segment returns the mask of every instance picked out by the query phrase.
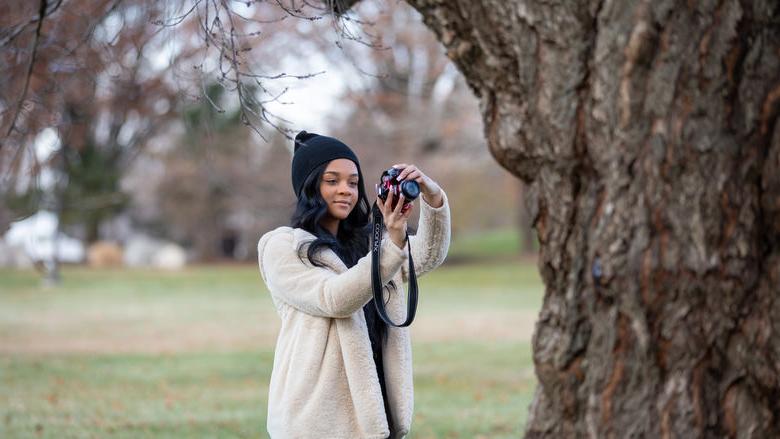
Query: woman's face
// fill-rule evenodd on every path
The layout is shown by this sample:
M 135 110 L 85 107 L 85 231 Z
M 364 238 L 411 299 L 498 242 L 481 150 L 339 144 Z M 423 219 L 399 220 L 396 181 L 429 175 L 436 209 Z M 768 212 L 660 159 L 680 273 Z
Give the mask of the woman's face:
M 355 163 L 348 159 L 335 159 L 330 162 L 324 171 L 320 185 L 320 192 L 322 197 L 327 204 L 330 216 L 336 219 L 341 220 L 346 219 L 356 204 L 358 199 L 358 186 L 359 180 L 357 167 Z

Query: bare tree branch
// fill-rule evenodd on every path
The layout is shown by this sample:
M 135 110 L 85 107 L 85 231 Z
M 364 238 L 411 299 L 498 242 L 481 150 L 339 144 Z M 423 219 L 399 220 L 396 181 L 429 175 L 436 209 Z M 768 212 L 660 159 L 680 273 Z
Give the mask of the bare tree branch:
M 11 43 L 16 38 L 29 26 L 42 20 L 40 13 L 32 17 L 25 23 L 20 24 L 13 28 L 0 42 L 0 47 L 3 47 Z M 44 17 L 47 17 L 57 11 L 63 2 L 63 0 L 59 0 L 46 12 Z
M 5 136 L 7 138 L 13 132 L 24 101 L 27 93 L 35 61 L 41 33 L 42 24 L 46 14 L 47 0 L 41 0 L 39 11 L 39 19 L 36 28 L 34 39 L 32 45 L 30 60 L 27 69 L 24 85 L 16 106 L 12 119 Z M 4 145 L 0 142 L 0 151 Z
M 186 12 L 178 16 L 163 20 L 164 19 L 153 20 L 152 23 L 160 26 L 167 27 L 177 26 L 187 18 L 200 4 L 202 0 L 196 0 L 191 8 Z

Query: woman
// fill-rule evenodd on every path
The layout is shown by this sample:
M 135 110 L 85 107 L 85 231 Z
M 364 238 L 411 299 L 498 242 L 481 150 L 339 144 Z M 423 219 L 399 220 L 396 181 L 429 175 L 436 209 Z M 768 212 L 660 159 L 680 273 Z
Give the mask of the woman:
M 336 139 L 303 131 L 296 136 L 292 170 L 292 184 L 298 200 L 291 226 L 280 227 L 263 235 L 258 244 L 259 268 L 282 322 L 277 342 L 269 390 L 267 427 L 272 438 L 393 438 L 406 436 L 411 425 L 413 406 L 412 362 L 409 329 L 389 327 L 377 316 L 371 287 L 370 212 L 359 161 L 348 146 Z M 420 276 L 441 264 L 446 256 L 450 239 L 449 207 L 444 191 L 414 165 L 398 164 L 401 179 L 417 181 L 422 191 L 421 212 L 417 234 L 406 239 L 406 225 L 412 207 L 403 208 L 402 195 L 394 209 L 391 196 L 385 201 L 376 199 L 386 226 L 381 243 L 380 269 L 388 312 L 395 321 L 404 321 L 406 310 L 406 294 L 404 290 L 408 274 L 408 250 L 412 253 L 415 272 Z

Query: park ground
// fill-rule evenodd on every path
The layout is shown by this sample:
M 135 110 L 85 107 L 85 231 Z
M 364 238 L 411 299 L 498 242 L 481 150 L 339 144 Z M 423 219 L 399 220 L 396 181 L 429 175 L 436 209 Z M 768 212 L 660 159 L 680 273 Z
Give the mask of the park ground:
M 279 321 L 255 265 L 208 265 L 175 272 L 144 270 L 94 270 L 82 267 L 65 267 L 62 286 L 44 289 L 36 271 L 0 271 L 0 437 L 15 438 L 140 438 L 180 438 L 185 437 L 264 438 L 268 383 L 273 359 L 273 348 Z M 495 237 L 452 248 L 453 261 L 419 279 L 420 305 L 412 328 L 415 384 L 415 414 L 410 438 L 520 438 L 535 384 L 530 342 L 535 317 L 541 304 L 543 289 L 533 260 L 505 255 L 506 239 Z M 458 255 L 494 255 L 467 262 Z

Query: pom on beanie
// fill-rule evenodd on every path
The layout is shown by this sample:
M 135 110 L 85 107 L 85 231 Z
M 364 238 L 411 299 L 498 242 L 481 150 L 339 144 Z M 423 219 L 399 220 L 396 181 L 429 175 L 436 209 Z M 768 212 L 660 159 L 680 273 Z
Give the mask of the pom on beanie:
M 296 135 L 294 143 L 294 152 L 298 150 L 306 141 L 312 138 L 317 136 L 317 134 L 312 133 L 308 133 L 305 131 L 301 131 Z
M 358 159 L 352 150 L 345 144 L 339 140 L 334 138 L 304 131 L 300 131 L 295 137 L 294 144 L 294 151 L 292 163 L 292 184 L 296 197 L 299 196 L 304 182 L 314 169 L 323 164 L 335 159 L 344 158 L 353 161 L 356 165 L 361 183 L 363 178 Z

